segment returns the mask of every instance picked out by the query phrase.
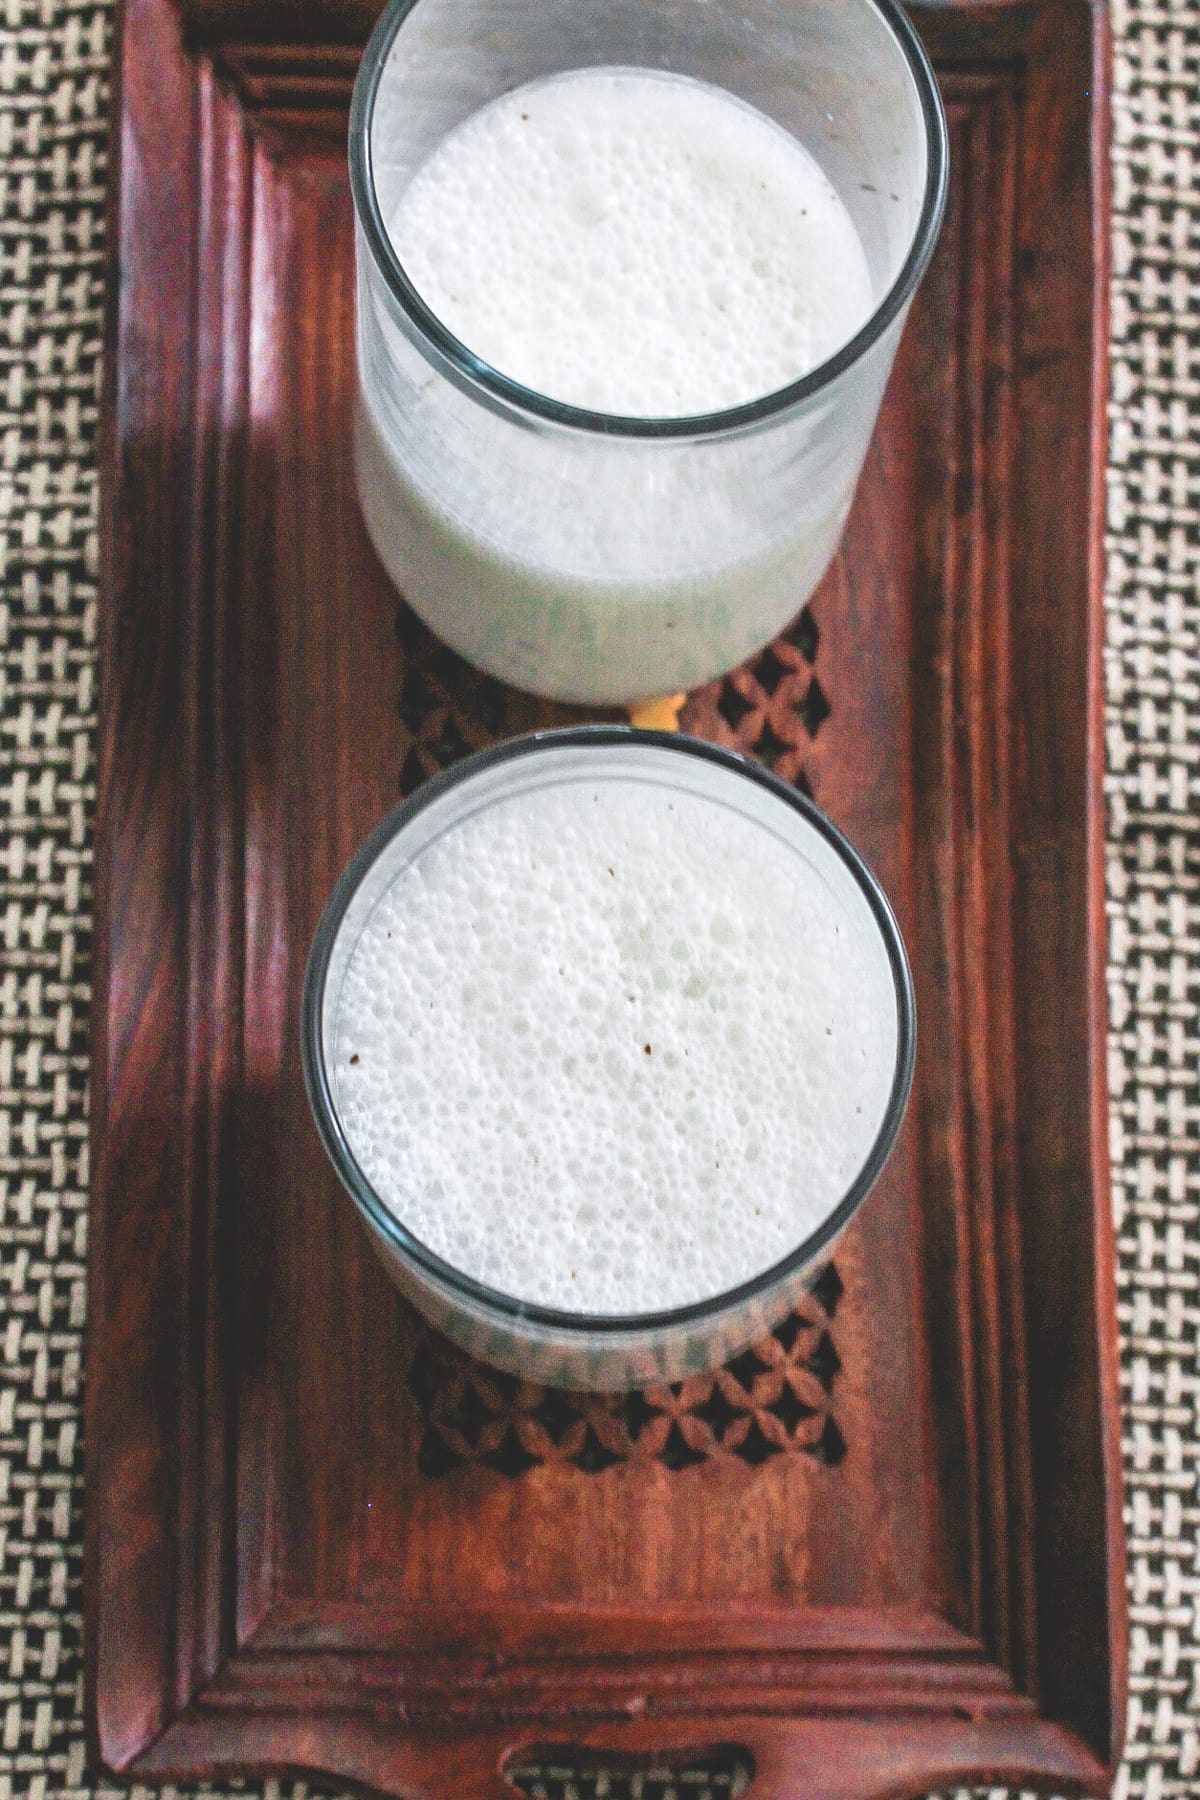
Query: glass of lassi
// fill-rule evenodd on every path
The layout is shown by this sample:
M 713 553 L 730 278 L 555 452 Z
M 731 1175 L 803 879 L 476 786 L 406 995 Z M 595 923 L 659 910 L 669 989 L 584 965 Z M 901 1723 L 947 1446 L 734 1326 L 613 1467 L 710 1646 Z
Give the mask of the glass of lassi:
M 802 795 L 756 765 L 688 736 L 597 725 L 517 739 L 464 761 L 416 791 L 367 840 L 333 893 L 312 946 L 303 1003 L 302 1052 L 310 1101 L 326 1150 L 396 1284 L 432 1323 L 472 1353 L 535 1380 L 595 1390 L 671 1381 L 731 1357 L 783 1318 L 873 1185 L 897 1137 L 911 1081 L 915 1033 L 911 977 L 899 930 L 880 886 L 838 830 Z
M 786 625 L 816 586 L 839 541 L 910 301 L 936 241 L 947 188 L 946 126 L 933 74 L 914 31 L 895 0 L 690 0 L 390 0 L 360 66 L 351 116 L 350 168 L 358 234 L 356 476 L 363 517 L 384 566 L 409 605 L 455 650 L 506 682 L 573 702 L 625 703 L 693 686 L 738 663 Z

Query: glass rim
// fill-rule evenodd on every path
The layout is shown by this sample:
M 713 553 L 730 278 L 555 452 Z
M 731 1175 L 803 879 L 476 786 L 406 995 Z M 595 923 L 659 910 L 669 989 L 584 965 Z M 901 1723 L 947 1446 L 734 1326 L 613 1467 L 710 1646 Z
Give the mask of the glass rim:
M 391 810 L 360 847 L 339 878 L 322 914 L 307 961 L 301 1012 L 301 1059 L 309 1104 L 322 1143 L 342 1184 L 367 1222 L 394 1250 L 440 1287 L 504 1323 L 532 1326 L 575 1339 L 646 1336 L 662 1330 L 710 1322 L 763 1296 L 809 1267 L 843 1230 L 869 1194 L 889 1158 L 901 1126 L 913 1080 L 916 1038 L 915 998 L 911 970 L 899 925 L 881 884 L 849 840 L 811 800 L 765 768 L 739 754 L 687 734 L 598 724 L 535 731 L 479 751 L 433 776 Z M 616 1314 L 584 1313 L 540 1305 L 491 1287 L 446 1261 L 417 1238 L 384 1202 L 355 1158 L 337 1113 L 323 1047 L 323 1021 L 326 981 L 336 939 L 351 901 L 383 852 L 431 802 L 487 769 L 533 755 L 575 746 L 656 747 L 710 762 L 760 786 L 800 814 L 830 844 L 857 883 L 880 933 L 892 973 L 897 1019 L 895 1068 L 884 1114 L 872 1145 L 839 1203 L 813 1231 L 783 1257 L 739 1284 L 710 1297 L 665 1310 Z
M 824 391 L 864 356 L 913 297 L 936 244 L 947 202 L 949 147 L 945 113 L 930 60 L 912 23 L 897 0 L 860 0 L 884 19 L 909 67 L 919 96 L 927 143 L 926 183 L 919 218 L 904 262 L 885 295 L 858 331 L 833 355 L 794 382 L 748 402 L 715 412 L 677 417 L 646 417 L 598 412 L 553 399 L 507 377 L 469 349 L 428 306 L 409 279 L 384 227 L 374 180 L 371 137 L 375 98 L 388 55 L 401 25 L 420 0 L 389 0 L 368 42 L 355 79 L 349 123 L 349 171 L 355 213 L 375 265 L 392 299 L 419 334 L 420 345 L 435 366 L 483 403 L 584 432 L 619 438 L 682 440 L 718 436 L 767 424 Z

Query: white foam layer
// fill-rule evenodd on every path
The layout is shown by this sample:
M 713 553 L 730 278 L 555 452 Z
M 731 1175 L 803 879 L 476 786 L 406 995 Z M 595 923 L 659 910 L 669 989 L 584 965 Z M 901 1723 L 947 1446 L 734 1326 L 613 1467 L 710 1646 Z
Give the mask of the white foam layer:
M 896 1029 L 894 997 L 877 933 L 836 898 L 817 868 L 765 827 L 703 797 L 641 780 L 569 781 L 498 801 L 438 838 L 384 891 L 347 963 L 331 1032 L 334 1095 L 352 1151 L 377 1192 L 416 1237 L 458 1269 L 517 1298 L 570 1310 L 621 1314 L 674 1307 L 716 1295 L 769 1267 L 801 1243 L 839 1203 L 879 1131 L 891 1086 Z
M 874 302 L 865 254 L 849 214 L 826 176 L 803 145 L 765 116 L 721 89 L 681 76 L 636 69 L 587 69 L 529 84 L 493 101 L 445 137 L 405 190 L 388 228 L 401 262 L 427 304 L 471 350 L 504 374 L 547 396 L 593 410 L 650 417 L 686 416 L 725 409 L 781 388 L 827 359 L 867 320 Z

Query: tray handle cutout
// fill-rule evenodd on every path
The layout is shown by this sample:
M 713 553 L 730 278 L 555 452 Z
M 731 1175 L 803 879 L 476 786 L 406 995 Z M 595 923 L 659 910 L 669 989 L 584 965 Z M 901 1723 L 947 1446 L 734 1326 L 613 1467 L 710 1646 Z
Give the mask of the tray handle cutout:
M 586 1747 L 569 1743 L 549 1742 L 518 1747 L 505 1756 L 500 1771 L 506 1785 L 528 1800 L 741 1800 L 755 1781 L 755 1758 L 744 1745 L 733 1743 L 635 1751 Z

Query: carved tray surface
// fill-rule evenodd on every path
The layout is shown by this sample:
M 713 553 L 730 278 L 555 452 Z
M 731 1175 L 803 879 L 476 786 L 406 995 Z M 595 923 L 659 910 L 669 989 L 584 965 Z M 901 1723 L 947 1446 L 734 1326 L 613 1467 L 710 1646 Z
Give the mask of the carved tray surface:
M 1103 1080 L 1097 709 L 1107 53 L 1103 16 L 1079 0 L 918 10 L 947 94 L 954 162 L 948 227 L 912 316 L 839 559 L 795 624 L 748 665 L 684 699 L 681 725 L 757 756 L 813 794 L 865 850 L 896 904 L 913 956 L 921 1031 L 915 1095 L 896 1157 L 809 1298 L 771 1336 L 716 1374 L 629 1396 L 553 1394 L 469 1362 L 419 1324 L 391 1290 L 319 1150 L 299 1076 L 297 1008 L 309 938 L 338 871 L 395 798 L 479 745 L 580 714 L 503 689 L 440 646 L 387 587 L 358 520 L 349 468 L 353 278 L 344 112 L 370 5 L 127 0 L 122 48 L 105 530 L 105 731 L 99 820 L 87 1562 L 88 1707 L 96 1759 L 139 1780 L 298 1768 L 406 1796 L 751 1794 L 752 1800 L 878 1800 L 966 1778 L 1098 1792 L 1120 1749 L 1124 1627 Z

